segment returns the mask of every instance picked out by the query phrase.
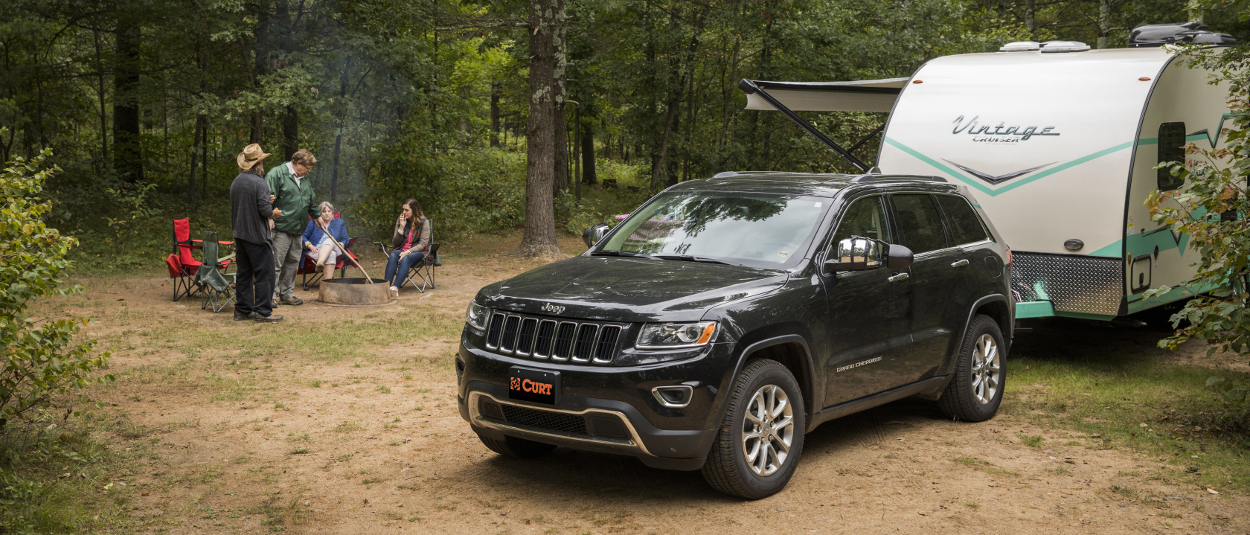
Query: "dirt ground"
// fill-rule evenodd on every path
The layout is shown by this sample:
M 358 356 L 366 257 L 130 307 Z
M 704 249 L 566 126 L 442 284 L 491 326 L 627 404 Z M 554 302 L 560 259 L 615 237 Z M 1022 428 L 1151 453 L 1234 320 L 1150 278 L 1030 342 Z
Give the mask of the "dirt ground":
M 905 400 L 826 424 L 807 437 L 801 468 L 782 494 L 755 502 L 715 494 L 696 473 L 650 469 L 636 459 L 560 449 L 542 460 L 518 461 L 499 457 L 482 446 L 456 411 L 453 360 L 465 305 L 481 286 L 537 265 L 507 256 L 460 257 L 448 252 L 435 289 L 422 294 L 405 288 L 397 305 L 348 309 L 316 303 L 315 292 L 296 291 L 306 305 L 278 308 L 286 322 L 262 326 L 201 310 L 197 301 L 170 303 L 170 281 L 158 276 L 86 280 L 88 294 L 59 304 L 96 318 L 88 334 L 103 339 L 119 382 L 97 392 L 109 412 L 125 422 L 97 437 L 129 456 L 126 471 L 115 478 L 129 491 L 129 512 L 141 532 L 188 533 L 590 533 L 1100 533 L 1248 533 L 1250 501 L 1244 496 L 1170 483 L 1175 466 L 1120 451 L 1089 448 L 1095 439 L 1077 433 L 1034 427 L 1004 414 L 982 424 L 952 423 L 926 401 Z M 255 333 L 310 333 L 329 322 L 379 322 L 397 315 L 446 323 L 421 341 L 400 331 L 367 348 L 369 356 L 338 359 L 286 352 L 280 344 L 261 355 L 239 355 L 230 338 Z M 233 383 L 268 385 L 269 391 L 230 395 Z M 165 342 L 185 331 L 201 342 L 196 349 Z M 1046 437 L 1044 448 L 1023 445 L 1020 435 Z M 382 272 L 374 257 L 365 263 L 377 277 Z

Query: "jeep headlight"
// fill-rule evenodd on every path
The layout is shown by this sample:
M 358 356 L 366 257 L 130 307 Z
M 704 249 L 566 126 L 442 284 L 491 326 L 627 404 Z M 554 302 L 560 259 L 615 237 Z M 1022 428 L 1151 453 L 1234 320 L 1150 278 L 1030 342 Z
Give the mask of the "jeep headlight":
M 485 330 L 489 319 L 489 309 L 476 303 L 475 301 L 471 301 L 468 306 L 466 322 L 472 327 L 479 330 Z
M 707 344 L 713 340 L 716 330 L 716 322 L 712 321 L 680 323 L 665 323 L 645 324 L 640 331 L 636 344 L 638 349 L 664 349 L 690 347 Z

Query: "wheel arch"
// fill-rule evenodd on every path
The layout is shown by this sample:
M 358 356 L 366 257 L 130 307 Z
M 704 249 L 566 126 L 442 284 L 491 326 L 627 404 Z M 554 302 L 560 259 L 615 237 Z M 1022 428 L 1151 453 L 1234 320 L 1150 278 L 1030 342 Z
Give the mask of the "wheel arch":
M 788 369 L 795 378 L 800 388 L 800 393 L 803 397 L 805 421 L 809 421 L 820 401 L 814 398 L 823 391 L 815 387 L 815 370 L 809 343 L 803 336 L 796 334 L 785 334 L 770 337 L 756 341 L 746 346 L 740 354 L 726 384 L 731 387 L 741 371 L 750 361 L 761 359 L 774 360 Z M 723 401 L 718 410 L 717 422 L 722 422 L 728 403 Z
M 985 315 L 995 321 L 1003 335 L 1005 353 L 1009 353 L 1011 345 L 1014 322 L 1010 301 L 1003 294 L 991 294 L 978 299 L 971 307 L 957 338 L 960 345 L 956 346 L 953 354 L 948 358 L 944 368 L 946 374 L 952 373 L 959 353 L 962 349 L 962 340 L 973 320 L 978 315 Z M 1004 354 L 1004 359 L 1008 355 Z

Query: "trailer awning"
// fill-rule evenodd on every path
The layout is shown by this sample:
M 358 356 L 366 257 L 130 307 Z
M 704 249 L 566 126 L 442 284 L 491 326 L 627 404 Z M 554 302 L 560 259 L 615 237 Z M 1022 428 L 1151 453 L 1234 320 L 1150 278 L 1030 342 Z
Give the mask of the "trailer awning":
M 767 92 L 792 111 L 831 111 L 890 112 L 900 92 L 907 82 L 909 78 L 893 78 L 891 79 L 830 82 L 792 82 L 754 81 L 756 85 Z M 747 110 L 773 110 L 775 109 L 757 94 L 747 94 Z

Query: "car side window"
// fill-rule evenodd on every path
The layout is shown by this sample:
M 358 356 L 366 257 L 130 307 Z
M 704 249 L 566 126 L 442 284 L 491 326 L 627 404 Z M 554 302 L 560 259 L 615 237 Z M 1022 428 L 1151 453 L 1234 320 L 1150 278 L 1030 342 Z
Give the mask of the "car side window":
M 914 254 L 918 254 L 948 247 L 939 213 L 929 194 L 897 194 L 892 196 L 899 225 L 900 244 L 911 249 Z
M 840 222 L 834 237 L 834 244 L 841 240 L 856 236 L 872 238 L 891 244 L 891 237 L 886 221 L 884 205 L 880 196 L 872 196 L 855 200 L 846 211 Z
M 953 244 L 959 245 L 978 242 L 988 239 L 988 234 L 978 215 L 969 203 L 964 198 L 952 195 L 936 195 L 937 201 L 942 210 L 947 230 Z

